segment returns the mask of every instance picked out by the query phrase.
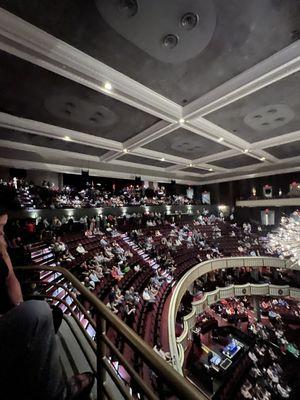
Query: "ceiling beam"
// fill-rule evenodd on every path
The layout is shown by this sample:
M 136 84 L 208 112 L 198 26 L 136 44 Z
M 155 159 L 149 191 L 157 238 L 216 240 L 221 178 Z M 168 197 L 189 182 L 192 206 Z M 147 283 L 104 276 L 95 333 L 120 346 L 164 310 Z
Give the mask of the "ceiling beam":
M 62 140 L 68 137 L 72 142 L 90 146 L 110 150 L 122 150 L 122 143 L 109 139 L 69 129 L 68 129 L 53 125 L 15 116 L 10 114 L 0 112 L 0 126 L 6 128 L 52 138 Z
M 165 121 L 160 121 L 146 129 L 142 132 L 129 139 L 123 143 L 124 148 L 130 151 L 134 149 L 145 145 L 164 136 L 169 133 L 174 131 L 180 127 L 180 123 L 175 123 L 171 124 Z
M 190 123 L 189 122 L 190 129 L 194 132 L 211 139 L 221 144 L 232 148 L 244 154 L 247 149 L 247 156 L 261 160 L 260 159 L 263 157 L 272 162 L 276 162 L 277 159 L 263 150 L 255 149 L 250 152 L 251 144 L 228 131 L 213 123 L 203 118 L 199 117 Z
M 269 171 L 260 172 L 248 174 L 225 177 L 219 178 L 210 179 L 202 181 L 201 180 L 201 185 L 203 184 L 208 185 L 206 184 L 211 184 L 238 180 L 255 178 L 257 177 L 270 176 L 279 174 L 283 174 L 291 172 L 295 172 L 300 171 L 300 164 L 297 166 L 293 167 L 289 167 L 281 169 L 273 169 Z
M 193 160 L 193 163 L 197 164 L 201 164 L 204 163 L 204 164 L 232 157 L 241 154 L 241 152 L 234 149 L 229 149 L 231 150 L 226 150 L 219 153 L 217 153 L 207 156 L 198 158 Z
M 255 92 L 288 76 L 300 70 L 300 39 L 290 45 L 238 75 L 221 85 L 200 97 L 183 108 L 183 117 L 190 120 L 197 117 L 206 115 Z
M 69 158 L 73 158 L 77 160 L 82 160 L 94 162 L 101 162 L 100 157 L 98 156 L 64 150 L 42 146 L 40 146 L 13 141 L 0 139 L 0 147 L 2 147 L 17 150 L 21 150 L 27 152 L 32 152 L 49 158 L 50 157 L 60 158 L 64 159 Z
M 142 147 L 140 147 L 130 152 L 130 154 L 139 156 L 154 159 L 163 161 L 162 160 L 163 157 L 165 162 L 172 163 L 180 165 L 188 166 L 191 161 L 187 159 L 180 157 L 152 150 Z
M 121 101 L 146 112 L 171 122 L 176 122 L 181 118 L 182 110 L 181 106 L 116 70 L 108 66 L 96 59 L 38 28 L 4 9 L 0 8 L 0 49 L 53 72 L 65 77 L 99 92 Z M 110 82 L 112 86 L 112 90 L 107 90 L 103 87 L 106 82 Z
M 122 151 L 116 152 L 110 152 L 103 156 L 103 161 L 108 162 L 118 158 L 130 151 L 130 152 L 159 138 L 177 129 L 179 125 L 178 123 L 172 124 L 162 120 L 147 128 L 143 131 L 129 139 L 122 144 L 123 148 Z
M 78 167 L 65 164 L 64 165 L 48 162 L 40 162 L 24 160 L 12 159 L 8 159 L 0 157 L 0 165 L 2 166 L 11 167 L 29 170 L 47 170 L 53 172 L 81 175 L 81 167 Z M 112 178 L 125 179 L 135 179 L 136 173 L 128 172 L 123 172 L 106 170 L 98 169 L 89 169 L 90 176 L 96 176 Z M 159 182 L 170 183 L 173 177 L 155 176 L 146 174 L 141 174 L 141 179 L 146 180 Z M 200 185 L 200 180 L 187 179 L 189 180 L 176 179 L 177 184 Z
M 300 140 L 300 130 L 281 135 L 267 139 L 253 143 L 252 143 L 250 148 L 253 149 L 264 149 L 266 148 L 278 146 Z
M 5 10 L 0 8 L 0 49 L 97 91 L 163 119 L 132 138 L 123 143 L 104 138 L 2 113 L 0 113 L 0 126 L 8 128 L 63 140 L 65 136 L 69 136 L 73 142 L 110 150 L 98 160 L 102 162 L 112 162 L 123 154 L 123 150 L 127 149 L 133 155 L 170 162 L 176 165 L 163 169 L 167 172 L 174 172 L 187 167 L 191 163 L 204 168 L 206 163 L 242 154 L 245 149 L 250 150 L 246 155 L 259 160 L 264 156 L 267 162 L 281 165 L 282 161 L 263 150 L 269 147 L 298 140 L 299 131 L 280 136 L 251 144 L 217 125 L 203 118 L 206 115 L 300 70 L 300 41 L 296 42 L 201 97 L 183 108 L 179 105 L 119 72 Z M 189 131 L 224 145 L 230 149 L 216 154 L 191 161 L 187 159 L 149 150 L 143 146 L 181 127 Z M 104 82 L 111 82 L 113 90 L 105 90 Z M 228 170 L 217 167 L 212 167 L 220 172 L 232 173 L 233 170 Z M 179 119 L 183 117 L 187 120 L 179 126 Z M 245 167 L 235 169 L 241 171 Z

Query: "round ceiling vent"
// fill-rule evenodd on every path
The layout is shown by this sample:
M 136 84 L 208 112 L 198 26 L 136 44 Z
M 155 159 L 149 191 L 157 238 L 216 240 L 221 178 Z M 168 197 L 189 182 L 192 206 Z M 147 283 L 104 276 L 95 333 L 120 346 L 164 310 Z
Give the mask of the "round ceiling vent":
M 217 13 L 214 0 L 98 0 L 94 0 L 101 17 L 120 35 L 125 39 L 152 57 L 162 62 L 175 64 L 179 64 L 187 61 L 199 55 L 210 43 L 214 34 L 217 22 Z M 124 41 L 124 48 L 120 52 L 125 51 L 127 45 Z
M 47 111 L 56 117 L 67 121 L 80 123 L 81 125 L 85 125 L 89 127 L 108 127 L 114 125 L 119 119 L 114 111 L 102 105 L 97 104 L 97 103 L 73 96 L 67 96 L 56 93 L 47 97 L 44 104 Z
M 178 138 L 173 140 L 172 145 L 171 143 L 171 148 L 180 152 L 188 154 L 198 154 L 201 147 L 199 144 L 199 141 L 192 139 L 194 138 L 189 138 L 188 141 L 186 139 L 182 138 Z
M 282 104 L 274 104 L 272 105 L 264 106 L 248 114 L 244 118 L 244 122 L 253 129 L 257 131 L 261 131 L 272 130 L 285 125 L 291 121 L 295 116 L 294 112 L 288 105 Z
M 164 47 L 171 50 L 175 48 L 178 45 L 179 39 L 178 35 L 172 34 L 167 34 L 167 35 L 163 37 L 162 42 Z
M 185 14 L 184 14 L 181 19 L 180 22 L 181 25 L 184 29 L 189 30 L 195 28 L 199 21 L 199 17 L 197 13 L 189 12 Z
M 120 0 L 119 3 L 119 10 L 125 17 L 130 18 L 134 16 L 138 13 L 138 4 L 137 0 Z

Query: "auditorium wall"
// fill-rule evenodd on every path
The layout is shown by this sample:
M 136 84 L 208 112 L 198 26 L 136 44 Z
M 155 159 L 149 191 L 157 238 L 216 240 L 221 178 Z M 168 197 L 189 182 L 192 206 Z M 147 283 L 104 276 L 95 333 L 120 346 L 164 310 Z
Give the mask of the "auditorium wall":
M 162 205 L 163 206 L 156 205 L 158 206 L 146 206 L 136 207 L 132 206 L 124 207 L 83 208 L 70 209 L 60 209 L 20 210 L 10 211 L 9 214 L 10 218 L 36 218 L 40 216 L 50 218 L 57 216 L 58 218 L 62 218 L 62 216 L 71 217 L 77 220 L 85 216 L 93 217 L 99 214 L 106 216 L 108 215 L 121 216 L 127 214 L 151 212 L 159 212 L 162 214 L 166 213 L 168 215 L 181 213 L 185 215 L 196 216 L 205 209 L 217 216 L 219 213 L 219 208 L 215 205 L 208 206 L 194 205 L 183 205 L 185 206 L 177 205 L 168 206 Z M 228 209 L 222 209 L 223 215 L 228 216 Z
M 263 187 L 270 184 L 273 188 L 273 196 L 278 198 L 280 188 L 284 197 L 290 190 L 289 186 L 292 182 L 296 182 L 300 183 L 300 172 L 295 172 L 293 173 L 273 175 L 248 179 L 204 185 L 200 187 L 202 190 L 206 190 L 210 192 L 213 205 L 214 204 L 219 204 L 234 205 L 236 200 L 249 199 L 252 193 L 252 189 L 255 188 L 257 197 L 263 197 Z

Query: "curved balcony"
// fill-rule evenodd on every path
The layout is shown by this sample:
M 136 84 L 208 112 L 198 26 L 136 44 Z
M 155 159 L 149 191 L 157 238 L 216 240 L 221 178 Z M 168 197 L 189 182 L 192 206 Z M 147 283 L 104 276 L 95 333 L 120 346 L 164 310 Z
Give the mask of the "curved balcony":
M 209 260 L 198 264 L 185 273 L 176 286 L 170 304 L 168 318 L 168 324 L 169 346 L 173 362 L 173 366 L 181 375 L 184 356 L 184 349 L 188 339 L 190 338 L 190 330 L 194 327 L 197 314 L 204 311 L 206 307 L 223 298 L 242 295 L 257 295 L 290 296 L 300 299 L 300 290 L 286 286 L 280 286 L 267 284 L 259 285 L 248 284 L 244 285 L 234 285 L 224 288 L 219 288 L 213 292 L 207 293 L 202 299 L 192 303 L 193 308 L 191 313 L 184 317 L 184 328 L 180 337 L 176 338 L 175 331 L 175 325 L 177 312 L 182 299 L 185 293 L 192 283 L 198 278 L 210 272 L 221 269 L 249 267 L 253 268 L 266 267 L 296 270 L 300 270 L 300 266 L 294 264 L 288 260 L 282 260 L 278 258 L 270 257 L 234 257 L 228 258 Z

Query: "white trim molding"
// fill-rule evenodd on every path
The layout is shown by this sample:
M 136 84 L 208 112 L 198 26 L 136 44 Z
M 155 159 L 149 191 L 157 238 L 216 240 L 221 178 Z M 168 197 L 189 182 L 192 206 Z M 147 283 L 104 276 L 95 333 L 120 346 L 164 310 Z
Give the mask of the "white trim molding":
M 217 110 L 246 96 L 280 80 L 300 70 L 300 39 L 283 49 L 261 62 L 257 64 L 209 92 L 184 107 L 183 112 L 184 118 L 189 119 L 207 115 Z

